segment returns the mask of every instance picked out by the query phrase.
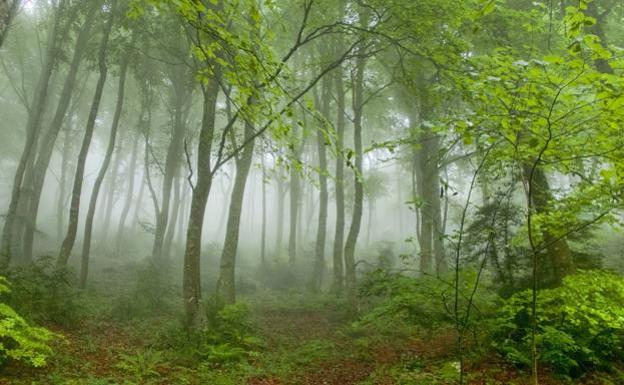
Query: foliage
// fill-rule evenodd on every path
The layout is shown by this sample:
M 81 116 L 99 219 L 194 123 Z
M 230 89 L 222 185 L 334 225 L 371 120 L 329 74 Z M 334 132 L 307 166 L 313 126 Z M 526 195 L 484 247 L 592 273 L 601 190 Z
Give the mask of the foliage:
M 402 325 L 407 329 L 417 326 L 429 330 L 452 325 L 454 321 L 451 303 L 453 299 L 454 286 L 447 277 L 439 277 L 427 276 L 415 277 L 400 273 L 392 273 L 382 269 L 378 269 L 370 273 L 361 288 L 361 295 L 367 310 L 361 318 L 353 324 L 353 329 L 375 329 L 384 330 L 390 333 L 400 333 Z M 492 295 L 487 293 L 475 295 L 470 302 L 477 274 L 473 270 L 463 270 L 460 275 L 459 300 L 459 307 L 466 308 L 471 301 L 471 311 L 476 312 L 475 317 L 469 320 L 471 326 L 476 326 L 481 318 L 486 315 L 493 302 Z M 393 328 L 386 328 L 387 324 L 394 324 Z
M 424 367 L 422 362 L 418 361 L 416 362 L 403 362 L 399 365 L 387 368 L 380 368 L 369 377 L 362 385 L 369 385 L 376 384 L 391 378 L 394 384 L 401 385 L 409 385 L 413 384 L 426 385 L 439 385 L 453 383 L 457 377 L 459 369 L 459 363 L 455 362 L 446 362 L 432 369 Z
M 612 361 L 621 358 L 624 353 L 624 280 L 621 276 L 603 271 L 583 271 L 565 278 L 561 287 L 539 291 L 537 307 L 539 361 L 552 366 L 559 374 L 577 376 L 592 368 L 609 365 Z M 499 310 L 494 327 L 494 345 L 509 361 L 525 365 L 530 365 L 531 313 L 531 291 L 523 291 L 509 298 Z
M 200 332 L 200 342 L 196 352 L 200 359 L 215 366 L 221 366 L 241 361 L 247 358 L 254 356 L 256 351 L 262 346 L 263 342 L 256 334 L 256 327 L 252 321 L 249 307 L 243 303 L 221 306 L 219 299 L 214 299 L 208 302 L 206 313 L 208 326 Z
M 131 278 L 133 285 L 129 291 L 120 293 L 115 302 L 111 311 L 111 316 L 120 320 L 129 320 L 137 318 L 144 318 L 156 315 L 162 315 L 163 311 L 172 308 L 170 301 L 173 295 L 172 285 L 167 274 L 167 269 L 157 267 L 151 263 L 143 263 L 136 266 L 136 272 Z
M 78 294 L 71 284 L 69 271 L 64 269 L 56 269 L 50 257 L 44 257 L 33 263 L 22 267 L 18 267 L 10 271 L 9 278 L 12 284 L 12 290 L 8 298 L 10 303 L 19 313 L 36 322 L 53 322 L 65 325 L 72 324 L 80 318 L 80 308 Z
M 14 310 L 5 303 L 0 302 L 0 365 L 5 363 L 9 360 L 13 360 L 20 361 L 35 367 L 40 367 L 46 365 L 47 358 L 52 354 L 52 350 L 48 345 L 51 340 L 58 336 L 44 328 L 32 326 Z M 0 276 L 0 296 L 11 292 L 5 278 Z
M 125 372 L 137 383 L 145 384 L 147 380 L 160 377 L 160 373 L 156 370 L 165 363 L 161 352 L 147 348 L 147 350 L 138 352 L 134 354 L 120 354 L 120 362 L 115 366 Z

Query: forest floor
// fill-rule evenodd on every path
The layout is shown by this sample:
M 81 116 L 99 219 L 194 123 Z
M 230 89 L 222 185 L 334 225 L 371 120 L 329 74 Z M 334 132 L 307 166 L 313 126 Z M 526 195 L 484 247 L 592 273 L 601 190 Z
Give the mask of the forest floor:
M 455 340 L 452 330 L 441 330 L 433 334 L 422 332 L 401 340 L 383 340 L 350 334 L 344 310 L 334 306 L 313 306 L 305 305 L 289 307 L 257 304 L 252 306 L 253 318 L 263 343 L 261 349 L 235 364 L 221 365 L 202 365 L 185 353 L 158 342 L 162 333 L 176 323 L 168 316 L 144 319 L 139 322 L 124 322 L 107 319 L 82 319 L 70 327 L 46 325 L 65 338 L 56 342 L 55 353 L 46 368 L 34 369 L 13 365 L 0 372 L 0 384 L 81 384 L 88 385 L 121 384 L 128 385 L 141 384 L 278 385 L 430 385 L 454 384 L 458 373 L 457 364 L 454 358 Z M 494 358 L 469 359 L 467 383 L 483 385 L 529 385 L 527 373 L 519 371 Z M 542 376 L 541 385 L 567 384 L 545 372 Z M 609 384 L 595 376 L 574 383 L 588 385 Z

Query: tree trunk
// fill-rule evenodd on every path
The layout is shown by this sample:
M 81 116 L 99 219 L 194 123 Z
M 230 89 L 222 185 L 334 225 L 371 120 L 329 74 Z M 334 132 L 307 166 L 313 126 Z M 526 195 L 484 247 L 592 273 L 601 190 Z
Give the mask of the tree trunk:
M 95 2 L 89 10 L 86 19 L 82 26 L 77 39 L 71 64 L 60 95 L 58 104 L 50 126 L 42 142 L 33 170 L 31 190 L 31 195 L 27 201 L 26 208 L 26 217 L 27 224 L 24 230 L 23 244 L 24 252 L 24 258 L 29 261 L 32 257 L 32 250 L 39 205 L 45 178 L 54 149 L 56 140 L 69 106 L 80 64 L 89 42 L 91 27 L 94 23 L 96 12 L 100 7 L 99 2 Z
M 216 239 L 221 239 L 225 237 L 226 227 L 226 219 L 229 205 L 228 200 L 230 198 L 233 187 L 233 181 L 231 175 L 224 171 L 223 176 L 220 180 L 220 191 L 223 198 L 223 203 L 221 208 L 218 223 L 217 221 L 218 226 L 216 234 Z M 226 180 L 227 184 L 223 181 Z
M 108 177 L 108 181 L 105 196 L 100 206 L 100 211 L 103 215 L 104 219 L 102 226 L 101 242 L 107 242 L 109 234 L 110 227 L 114 206 L 118 180 L 119 171 L 122 161 L 122 154 L 124 154 L 123 142 L 123 137 L 119 140 L 119 145 L 115 150 L 114 158 L 112 163 L 113 165 L 111 172 Z
M 92 191 L 86 220 L 82 251 L 82 255 L 80 277 L 80 287 L 85 288 L 88 275 L 88 271 L 90 255 L 91 240 L 94 216 L 100 189 L 112 157 L 115 146 L 120 118 L 123 108 L 126 76 L 128 67 L 128 63 L 130 55 L 127 52 L 120 67 L 118 89 L 116 105 L 110 133 L 108 145 L 104 159 L 98 174 Z M 108 23 L 112 23 L 112 15 Z
M 188 224 L 184 257 L 183 280 L 183 300 L 185 311 L 186 328 L 196 328 L 201 324 L 200 313 L 201 284 L 200 279 L 200 261 L 202 232 L 206 205 L 212 183 L 211 162 L 211 151 L 215 128 L 216 106 L 219 88 L 216 80 L 217 74 L 214 79 L 210 79 L 207 85 L 203 85 L 202 89 L 203 97 L 203 103 L 202 122 L 198 146 L 197 161 L 197 181 L 192 193 L 191 206 Z
M 298 212 L 300 204 L 300 193 L 299 172 L 295 166 L 291 164 L 290 171 L 290 217 L 288 252 L 289 258 L 289 262 L 293 263 L 297 257 L 297 228 Z M 297 157 L 301 154 L 295 154 Z
M 57 265 L 62 268 L 66 267 L 67 263 L 75 242 L 79 217 L 80 204 L 86 161 L 94 130 L 97 116 L 107 76 L 108 69 L 106 63 L 107 48 L 109 37 L 112 27 L 115 9 L 113 6 L 105 26 L 98 53 L 98 58 L 99 76 L 86 125 L 85 132 L 78 157 L 69 212 L 68 229 L 59 254 Z M 81 286 L 86 277 L 85 268 L 83 259 L 83 265 L 81 269 Z
M 328 165 L 325 146 L 325 136 L 324 127 L 317 130 L 317 148 L 319 160 L 319 207 L 318 226 L 315 247 L 315 260 L 313 276 L 313 291 L 320 291 L 322 284 L 322 280 L 325 270 L 325 248 L 327 228 L 328 200 L 328 184 L 327 179 Z M 320 112 L 326 119 L 330 120 L 330 106 L 329 104 L 332 84 L 327 76 L 322 79 L 322 101 L 320 107 Z
M 282 177 L 282 173 L 280 168 L 276 177 L 277 189 L 277 221 L 275 251 L 274 253 L 276 258 L 281 256 L 283 238 L 284 228 L 285 206 L 286 189 L 284 180 Z
M 171 247 L 173 240 L 176 228 L 176 224 L 178 219 L 180 207 L 181 199 L 181 186 L 182 182 L 179 180 L 182 178 L 179 174 L 174 180 L 174 184 L 173 188 L 174 190 L 173 205 L 171 213 L 167 227 L 167 231 L 165 237 L 163 247 L 163 251 L 164 255 L 168 258 L 171 254 Z M 177 174 L 180 172 L 175 172 Z
M 563 278 L 573 272 L 573 267 L 571 251 L 567 242 L 565 239 L 560 239 L 556 236 L 547 228 L 542 228 L 542 244 L 546 245 L 546 255 L 549 259 L 541 261 L 549 263 L 539 263 L 538 269 L 540 286 L 558 285 L 562 282 Z M 531 165 L 525 165 L 523 174 L 524 178 L 527 183 L 532 183 L 532 205 L 536 214 L 547 214 L 550 209 L 550 204 L 554 199 L 551 192 L 548 180 L 542 168 L 538 166 L 534 169 L 532 180 L 531 179 Z
M 48 89 L 59 51 L 57 45 L 64 1 L 59 6 L 54 16 L 53 27 L 48 39 L 46 52 L 41 72 L 33 98 L 30 111 L 26 125 L 26 139 L 14 177 L 10 201 L 5 220 L 0 248 L 0 265 L 9 264 L 13 250 L 21 248 L 21 244 L 11 244 L 17 235 L 18 228 L 24 227 L 16 224 L 16 220 L 22 224 L 22 220 L 17 218 L 18 205 L 21 200 L 25 199 L 22 194 L 25 173 L 34 156 L 41 125 L 41 121 L 49 95 Z M 6 34 L 7 23 L 4 27 L 3 35 Z M 12 11 L 9 6 L 8 11 Z
M 342 67 L 338 67 L 335 73 L 335 89 L 337 100 L 336 135 L 336 143 L 339 153 L 336 159 L 335 184 L 336 206 L 336 219 L 333 250 L 333 264 L 334 276 L 333 283 L 335 292 L 339 293 L 343 291 L 344 279 L 343 248 L 344 246 L 345 209 L 344 178 L 344 151 L 345 111 L 346 108 L 344 84 Z
M 13 19 L 21 3 L 21 0 L 0 0 L 0 47 L 2 47 L 7 35 Z
M 222 295 L 226 303 L 230 304 L 234 303 L 236 299 L 235 286 L 235 271 L 236 255 L 239 238 L 239 233 L 242 208 L 246 185 L 253 157 L 254 145 L 253 134 L 254 136 L 254 128 L 251 124 L 246 122 L 244 132 L 244 142 L 250 141 L 244 147 L 239 157 L 235 157 L 236 169 L 236 174 L 230 200 L 225 240 L 222 252 L 220 266 L 220 274 L 218 288 L 218 294 Z
M 128 188 L 126 192 L 126 196 L 123 209 L 120 218 L 117 229 L 116 241 L 117 247 L 117 251 L 120 252 L 122 243 L 123 234 L 125 230 L 125 224 L 132 205 L 135 181 L 135 175 L 137 164 L 138 152 L 139 136 L 140 134 L 136 133 L 133 140 L 132 151 L 126 174 L 126 179 L 128 182 Z M 141 113 L 139 120 L 142 121 L 143 117 L 143 113 Z
M 146 169 L 145 164 L 143 168 L 143 173 L 140 179 L 140 186 L 136 201 L 136 205 L 135 207 L 134 214 L 131 218 L 130 228 L 132 233 L 136 233 L 138 224 L 140 219 L 142 204 L 145 195 L 146 179 L 146 174 L 145 176 Z
M 65 227 L 64 212 L 65 208 L 67 180 L 67 173 L 69 160 L 71 149 L 71 128 L 67 127 L 64 132 L 64 136 L 62 152 L 61 173 L 59 185 L 57 204 L 57 241 L 62 241 L 63 232 L 62 232 Z
M 158 215 L 160 206 L 158 201 L 158 197 L 153 185 L 151 177 L 150 168 L 150 161 L 149 163 L 150 152 L 149 133 L 151 125 L 151 112 L 148 106 L 148 120 L 147 127 L 144 133 L 145 140 L 144 165 L 144 170 L 145 184 L 147 185 L 150 195 L 153 204 L 154 216 Z
M 186 178 L 184 178 L 183 181 L 181 203 L 181 207 L 179 211 L 178 218 L 177 233 L 176 238 L 176 242 L 182 243 L 184 239 L 185 225 L 185 220 L 188 216 L 188 206 L 189 196 L 188 192 L 189 188 Z
M 357 60 L 353 83 L 354 137 L 354 184 L 355 190 L 354 203 L 351 223 L 345 244 L 344 256 L 345 262 L 345 281 L 348 298 L 354 303 L 356 294 L 356 279 L 355 250 L 358 236 L 360 231 L 363 208 L 363 185 L 362 183 L 363 171 L 362 126 L 362 117 L 364 100 L 363 97 L 363 91 L 364 71 L 366 62 L 364 56 L 365 52 L 361 52 Z
M 420 215 L 420 230 L 418 239 L 420 247 L 420 271 L 426 274 L 434 272 L 438 275 L 445 271 L 447 267 L 445 259 L 443 226 L 441 200 L 441 192 L 439 170 L 439 137 L 429 126 L 421 125 L 420 132 L 416 134 L 418 146 L 414 147 L 415 164 L 414 162 L 418 197 L 421 202 L 419 209 Z M 425 104 L 421 108 L 423 114 L 429 113 Z M 415 123 L 417 119 L 414 115 L 411 120 Z
M 264 156 L 264 152 L 261 155 L 261 163 L 262 171 L 261 178 L 262 208 L 262 213 L 261 236 L 261 263 L 264 265 L 266 262 L 266 236 L 267 214 L 267 209 L 266 176 L 266 168 Z
M 186 128 L 184 112 L 187 108 L 187 103 L 190 102 L 190 95 L 192 92 L 192 88 L 187 87 L 186 71 L 180 73 L 176 65 L 171 71 L 169 78 L 172 80 L 174 92 L 174 105 L 173 128 L 171 134 L 171 140 L 168 147 L 162 184 L 161 194 L 162 200 L 160 210 L 156 218 L 156 224 L 152 255 L 155 260 L 162 262 L 163 257 L 163 246 L 167 225 L 169 224 L 171 196 L 173 181 L 179 170 L 183 152 L 183 146 Z

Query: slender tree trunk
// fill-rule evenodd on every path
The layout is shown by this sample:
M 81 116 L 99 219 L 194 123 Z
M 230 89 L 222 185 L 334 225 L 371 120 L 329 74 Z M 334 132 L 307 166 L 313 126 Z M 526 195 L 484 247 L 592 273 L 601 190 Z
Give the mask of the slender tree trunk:
M 142 206 L 143 200 L 145 195 L 146 181 L 146 169 L 145 164 L 143 168 L 143 173 L 140 179 L 140 185 L 139 192 L 137 196 L 135 209 L 134 214 L 131 219 L 130 229 L 132 234 L 136 233 L 138 223 L 139 223 Z
M 73 187 L 69 213 L 68 229 L 59 254 L 57 265 L 62 268 L 66 266 L 75 242 L 79 217 L 79 213 L 84 174 L 85 165 L 95 126 L 95 120 L 96 120 L 107 76 L 108 69 L 106 63 L 107 49 L 109 37 L 112 27 L 115 8 L 113 7 L 107 20 L 98 53 L 98 58 L 99 76 L 88 119 L 86 125 L 85 133 L 78 157 Z M 86 274 L 83 260 L 83 266 L 81 269 L 81 285 L 86 278 Z
M 123 136 L 119 141 L 119 145 L 115 150 L 114 158 L 112 162 L 113 166 L 110 173 L 108 175 L 108 181 L 105 196 L 101 205 L 100 211 L 103 215 L 104 219 L 102 227 L 101 241 L 106 242 L 108 240 L 114 206 L 118 180 L 119 170 L 120 169 L 124 152 L 123 143 Z
M 126 76 L 128 67 L 128 61 L 130 56 L 127 52 L 120 67 L 120 69 L 117 98 L 116 105 L 109 137 L 109 141 L 105 156 L 93 187 L 86 219 L 83 243 L 80 277 L 80 287 L 85 288 L 87 280 L 89 263 L 92 232 L 94 218 L 99 192 L 104 179 L 113 154 L 117 137 L 118 128 L 124 101 Z M 112 23 L 112 17 L 109 23 Z
M 50 80 L 52 76 L 59 51 L 57 45 L 61 19 L 63 12 L 64 2 L 60 2 L 54 16 L 53 26 L 48 39 L 44 61 L 32 102 L 26 125 L 26 139 L 14 177 L 10 201 L 5 220 L 0 248 L 0 265 L 9 264 L 13 249 L 20 248 L 22 244 L 11 244 L 17 235 L 18 227 L 15 220 L 21 224 L 22 220 L 17 218 L 19 202 L 24 199 L 22 193 L 24 178 L 28 164 L 32 163 L 40 130 L 42 117 L 48 100 Z M 2 32 L 4 36 L 13 16 L 11 15 Z M 11 13 L 11 6 L 6 10 Z
M 436 274 L 439 275 L 447 270 L 447 265 L 444 246 L 444 225 L 442 215 L 442 204 L 443 192 L 440 184 L 439 163 L 438 159 L 440 150 L 440 136 L 430 131 L 426 134 L 432 136 L 432 142 L 429 153 L 428 170 L 428 180 L 430 184 L 430 197 L 426 198 L 431 205 L 431 211 L 433 227 L 433 253 L 436 265 Z
M 343 257 L 344 239 L 345 217 L 344 171 L 344 159 L 343 155 L 345 123 L 345 111 L 346 107 L 343 74 L 343 68 L 339 66 L 335 73 L 335 89 L 337 100 L 336 135 L 336 144 L 339 150 L 339 153 L 336 159 L 335 184 L 336 206 L 336 219 L 333 250 L 333 266 L 334 274 L 333 283 L 335 292 L 342 293 L 344 282 L 344 270 Z
M 188 208 L 188 202 L 190 201 L 188 192 L 189 188 L 186 184 L 186 180 L 185 179 L 182 191 L 181 206 L 178 217 L 177 233 L 176 238 L 176 242 L 181 243 L 184 241 L 184 235 L 186 230 L 185 226 L 186 224 L 185 219 L 189 217 Z
M 290 178 L 289 185 L 290 194 L 289 231 L 289 239 L 288 248 L 289 262 L 293 263 L 297 257 L 297 232 L 298 218 L 301 196 L 301 191 L 299 177 L 299 171 L 295 165 L 291 165 L 289 173 Z M 295 152 L 293 155 L 295 161 L 299 162 L 301 157 L 304 144 L 303 131 L 302 133 L 300 143 L 295 144 Z M 298 136 L 295 124 L 293 128 L 293 136 L 296 142 L 298 141 Z
M 169 145 L 166 158 L 164 174 L 162 184 L 162 200 L 160 210 L 156 218 L 156 226 L 152 254 L 153 258 L 157 261 L 162 261 L 163 257 L 162 253 L 167 224 L 169 223 L 169 214 L 172 188 L 174 179 L 179 168 L 183 150 L 183 144 L 185 133 L 185 128 L 183 116 L 183 107 L 180 103 L 182 96 L 178 96 L 176 102 L 174 121 L 170 144 Z
M 266 187 L 267 181 L 265 160 L 263 152 L 261 155 L 261 163 L 262 171 L 261 178 L 262 208 L 262 213 L 261 236 L 261 263 L 264 265 L 266 262 L 266 236 L 267 214 L 267 198 Z
M 183 280 L 183 299 L 187 328 L 196 328 L 201 324 L 200 313 L 201 285 L 200 280 L 200 261 L 202 232 L 206 206 L 213 179 L 211 171 L 211 151 L 215 128 L 216 106 L 219 88 L 216 79 L 210 79 L 209 83 L 202 86 L 203 100 L 202 123 L 198 145 L 197 162 L 197 181 L 192 193 L 191 206 L 188 224 L 184 257 Z
M 313 291 L 320 291 L 322 284 L 322 280 L 325 270 L 325 250 L 327 227 L 328 201 L 328 183 L 327 179 L 328 167 L 325 145 L 325 136 L 324 129 L 319 128 L 317 131 L 317 148 L 319 160 L 319 201 L 318 226 L 315 247 L 315 260 L 313 276 Z M 322 115 L 329 120 L 330 118 L 330 106 L 329 104 L 332 84 L 329 77 L 325 76 L 322 81 L 322 101 L 320 105 Z
M 135 175 L 137 164 L 138 153 L 139 135 L 137 132 L 134 136 L 132 147 L 132 152 L 130 157 L 130 161 L 127 168 L 126 179 L 128 182 L 128 187 L 126 192 L 126 196 L 123 209 L 120 218 L 119 223 L 117 228 L 116 241 L 118 252 L 121 251 L 122 240 L 125 229 L 125 224 L 130 211 L 134 195 Z M 138 120 L 142 121 L 143 117 L 143 112 Z
M 228 200 L 231 196 L 231 194 L 233 187 L 233 180 L 229 174 L 224 173 L 225 175 L 221 179 L 220 188 L 223 199 L 223 204 L 220 211 L 219 219 L 217 223 L 218 227 L 216 233 L 216 238 L 221 239 L 225 237 L 226 227 L 226 219 L 229 205 Z M 225 178 L 227 181 L 227 186 L 224 182 Z
M 94 23 L 96 12 L 99 8 L 99 2 L 95 2 L 89 10 L 84 23 L 78 35 L 73 56 L 67 76 L 65 79 L 56 110 L 50 126 L 41 144 L 40 150 L 33 168 L 31 195 L 26 206 L 26 217 L 27 224 L 24 230 L 23 244 L 24 252 L 24 258 L 28 260 L 32 259 L 32 250 L 39 205 L 45 178 L 54 149 L 56 140 L 69 106 L 80 64 L 87 47 L 90 35 L 91 27 Z
M 7 35 L 13 19 L 21 3 L 21 0 L 0 0 L 0 47 L 2 47 Z
M 158 201 L 158 197 L 153 185 L 150 170 L 150 164 L 149 160 L 150 152 L 149 135 L 149 131 L 144 132 L 145 140 L 144 166 L 144 171 L 145 181 L 153 204 L 154 216 L 156 216 L 160 209 L 159 208 L 160 206 Z M 147 119 L 151 121 L 151 117 Z M 148 114 L 148 116 L 152 114 Z
M 286 188 L 281 169 L 278 169 L 278 174 L 276 178 L 277 190 L 277 223 L 276 230 L 275 257 L 281 257 L 283 239 L 284 229 L 285 206 L 286 192 Z
M 397 185 L 396 187 L 398 203 L 398 214 L 397 212 L 398 220 L 398 228 L 399 232 L 398 237 L 399 240 L 403 240 L 405 231 L 404 230 L 403 208 L 404 203 L 402 190 L 401 168 L 399 163 L 397 163 L 396 175 L 397 179 Z
M 222 295 L 225 301 L 230 304 L 234 303 L 236 299 L 235 284 L 235 268 L 242 208 L 246 185 L 253 157 L 254 145 L 253 137 L 254 133 L 254 128 L 250 123 L 246 123 L 244 131 L 244 142 L 249 141 L 238 158 L 235 158 L 236 168 L 236 175 L 230 201 L 225 239 L 221 257 L 218 293 Z
M 368 200 L 368 214 L 367 223 L 366 242 L 367 246 L 370 246 L 371 236 L 371 230 L 373 217 L 374 205 L 374 200 L 369 195 Z
M 64 136 L 62 153 L 61 172 L 59 183 L 59 187 L 57 203 L 57 240 L 61 242 L 63 234 L 63 230 L 65 227 L 64 212 L 65 208 L 67 180 L 67 172 L 71 148 L 71 128 L 67 127 L 64 132 Z
M 431 128 L 423 125 L 416 136 L 418 145 L 414 147 L 414 164 L 418 196 L 422 203 L 418 209 L 420 213 L 420 229 L 418 238 L 420 247 L 420 270 L 424 273 L 431 273 L 433 269 L 438 276 L 447 269 L 444 247 L 444 236 L 441 201 L 442 197 L 440 184 L 439 163 L 440 138 Z M 423 102 L 421 109 L 423 114 L 427 114 L 430 107 Z M 415 123 L 417 119 L 414 114 L 411 120 Z
M 364 52 L 359 52 L 361 53 L 356 62 L 355 75 L 353 81 L 354 86 L 353 95 L 354 125 L 354 162 L 355 170 L 354 181 L 355 193 L 352 219 L 345 245 L 344 257 L 345 261 L 345 282 L 349 299 L 354 303 L 356 294 L 356 279 L 355 250 L 358 236 L 360 231 L 363 208 L 363 186 L 362 181 L 363 171 L 362 126 L 362 117 L 364 100 L 363 97 L 363 91 L 364 71 L 366 62 L 363 56 Z
M 420 199 L 417 180 L 419 178 L 418 173 L 418 160 L 417 153 L 412 154 L 411 171 L 411 199 L 414 203 L 414 233 L 416 234 L 417 246 L 414 251 L 419 255 L 419 269 L 421 274 L 429 272 L 431 267 L 430 246 L 429 249 L 429 253 L 424 255 L 429 258 L 423 258 L 422 250 L 423 244 L 423 238 L 421 216 L 421 210 L 420 205 L 416 204 L 417 200 Z
M 573 272 L 573 267 L 571 251 L 567 242 L 565 239 L 560 239 L 546 227 L 541 230 L 542 232 L 543 244 L 546 245 L 546 254 L 549 260 L 545 261 L 539 260 L 538 277 L 538 287 L 560 284 L 564 277 Z M 552 202 L 553 198 L 547 178 L 542 168 L 538 166 L 533 172 L 532 185 L 532 205 L 536 214 L 547 214 Z M 526 182 L 530 183 L 531 165 L 524 166 L 524 177 Z
M 173 188 L 174 190 L 173 205 L 171 213 L 167 227 L 167 231 L 165 236 L 163 248 L 164 255 L 168 258 L 171 254 L 171 247 L 173 240 L 176 228 L 176 224 L 178 219 L 180 207 L 181 199 L 181 176 L 178 174 L 174 180 L 174 184 Z

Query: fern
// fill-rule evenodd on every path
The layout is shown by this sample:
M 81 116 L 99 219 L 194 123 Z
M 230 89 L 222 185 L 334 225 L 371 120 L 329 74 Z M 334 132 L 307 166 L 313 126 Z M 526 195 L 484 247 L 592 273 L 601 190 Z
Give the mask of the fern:
M 0 365 L 10 360 L 14 360 L 23 362 L 31 366 L 37 367 L 46 366 L 47 358 L 53 353 L 49 343 L 52 339 L 59 336 L 44 328 L 32 326 L 12 308 L 4 303 L 0 302 Z M 0 294 L 6 294 L 10 293 L 9 286 L 5 278 L 0 276 Z

